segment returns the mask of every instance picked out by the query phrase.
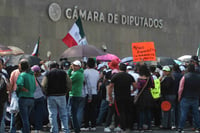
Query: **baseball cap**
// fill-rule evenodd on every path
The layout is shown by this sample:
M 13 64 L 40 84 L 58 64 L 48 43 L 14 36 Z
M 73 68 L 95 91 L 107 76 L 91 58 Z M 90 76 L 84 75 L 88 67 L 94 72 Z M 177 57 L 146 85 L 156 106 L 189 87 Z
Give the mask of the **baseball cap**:
M 78 60 L 76 60 L 71 64 L 76 65 L 81 67 L 81 62 Z
M 131 66 L 127 66 L 126 70 L 127 69 L 128 70 L 132 70 L 134 68 Z
M 170 71 L 170 67 L 168 66 L 164 66 L 162 70 L 165 71 L 169 72 Z

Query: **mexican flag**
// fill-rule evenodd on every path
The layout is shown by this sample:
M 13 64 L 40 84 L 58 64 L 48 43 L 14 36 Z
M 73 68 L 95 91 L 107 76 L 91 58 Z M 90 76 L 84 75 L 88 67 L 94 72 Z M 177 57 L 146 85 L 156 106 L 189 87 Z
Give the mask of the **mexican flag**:
M 82 23 L 80 17 L 79 17 L 73 25 L 69 32 L 68 33 L 62 40 L 68 47 L 72 47 L 78 45 L 86 45 L 87 43 L 87 42 L 84 31 L 82 25 Z
M 37 43 L 35 45 L 34 49 L 32 53 L 32 56 L 37 56 L 38 58 L 39 54 L 39 48 L 40 42 L 40 38 L 39 36 Z

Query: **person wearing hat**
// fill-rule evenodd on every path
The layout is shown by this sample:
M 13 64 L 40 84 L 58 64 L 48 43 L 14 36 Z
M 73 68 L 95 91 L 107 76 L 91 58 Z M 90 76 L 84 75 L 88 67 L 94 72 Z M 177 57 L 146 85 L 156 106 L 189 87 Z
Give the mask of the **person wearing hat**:
M 80 131 L 81 124 L 83 111 L 84 105 L 84 101 L 85 101 L 83 96 L 82 95 L 82 91 L 84 79 L 84 73 L 83 75 L 84 70 L 83 70 L 81 62 L 79 60 L 75 60 L 71 65 L 69 71 L 68 69 L 68 74 L 70 78 L 72 81 L 72 88 L 70 92 L 69 93 L 69 100 L 68 102 L 71 109 L 70 111 L 72 116 L 72 122 L 73 128 L 75 132 L 75 133 L 79 133 Z
M 175 109 L 176 99 L 177 91 L 178 90 L 174 89 L 174 78 L 171 73 L 171 70 L 169 66 L 165 66 L 162 68 L 163 72 L 163 77 L 161 77 L 161 97 L 162 101 L 167 101 L 171 103 L 171 109 L 168 111 L 163 111 L 162 109 L 162 115 L 161 126 L 159 127 L 164 128 L 174 129 L 176 128 L 175 125 Z
M 119 71 L 119 61 L 117 60 L 112 60 L 112 61 L 108 63 L 108 66 L 111 70 L 112 68 L 112 74 L 120 72 Z
M 41 75 L 41 70 L 39 66 L 37 65 L 35 65 L 31 67 L 31 69 L 34 73 L 36 84 L 36 89 L 34 93 L 34 109 L 33 107 L 34 112 L 34 116 L 32 118 L 34 117 L 34 127 L 35 133 L 38 132 L 40 131 L 38 130 L 42 130 L 43 126 L 43 121 L 45 117 L 45 100 L 44 95 L 42 91 L 42 87 L 41 84 L 43 77 L 43 75 Z
M 47 97 L 47 107 L 48 107 L 50 126 L 51 124 L 50 132 L 56 133 L 60 132 L 59 131 L 57 120 L 57 116 L 59 113 L 60 121 L 61 119 L 63 129 L 65 133 L 69 133 L 68 122 L 68 112 L 67 107 L 66 96 L 71 89 L 72 84 L 71 80 L 65 71 L 61 69 L 59 69 L 59 66 L 57 62 L 51 62 L 49 66 L 50 70 L 45 75 L 42 81 L 42 85 L 43 91 L 46 95 Z

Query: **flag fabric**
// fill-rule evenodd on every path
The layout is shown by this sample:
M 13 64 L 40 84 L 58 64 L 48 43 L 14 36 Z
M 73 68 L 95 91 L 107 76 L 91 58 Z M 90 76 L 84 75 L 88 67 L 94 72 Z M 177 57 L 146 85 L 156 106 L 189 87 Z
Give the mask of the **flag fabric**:
M 34 49 L 32 53 L 32 56 L 37 56 L 38 58 L 39 54 L 39 48 L 40 42 L 40 38 L 39 36 L 37 43 L 35 45 Z
M 199 56 L 200 48 L 200 43 L 199 46 L 198 45 L 196 56 Z
M 68 47 L 72 47 L 78 45 L 86 45 L 87 43 L 87 42 L 84 31 L 82 25 L 81 19 L 79 16 L 78 18 L 75 23 L 74 23 L 72 27 L 68 33 L 62 40 Z

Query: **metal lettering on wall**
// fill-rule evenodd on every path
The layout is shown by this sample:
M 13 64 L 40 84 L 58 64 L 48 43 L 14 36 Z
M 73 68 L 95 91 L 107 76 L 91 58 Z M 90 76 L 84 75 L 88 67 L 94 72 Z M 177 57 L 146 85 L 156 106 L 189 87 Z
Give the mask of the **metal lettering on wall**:
M 65 15 L 67 19 L 77 19 L 79 15 L 81 18 L 82 19 L 86 21 L 90 21 L 104 23 L 115 24 L 119 24 L 131 26 L 142 27 L 153 28 L 157 28 L 162 29 L 163 27 L 163 19 L 155 19 L 153 18 L 140 16 L 124 15 L 113 13 L 108 13 L 106 14 L 102 12 L 95 11 L 91 11 L 79 9 L 78 8 L 76 5 L 74 8 L 67 8 L 65 11 Z M 53 21 L 56 21 L 54 20 L 50 17 Z M 50 16 L 50 14 L 48 15 Z

